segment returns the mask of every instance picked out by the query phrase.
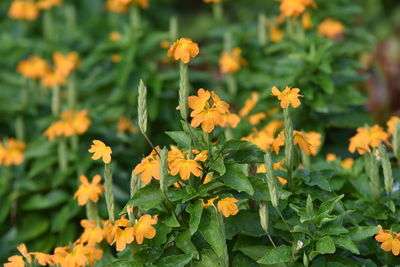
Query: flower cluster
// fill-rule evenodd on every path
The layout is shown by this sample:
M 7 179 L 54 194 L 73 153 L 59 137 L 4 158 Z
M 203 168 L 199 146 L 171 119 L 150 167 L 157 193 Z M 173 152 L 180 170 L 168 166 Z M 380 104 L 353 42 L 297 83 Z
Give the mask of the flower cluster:
M 152 150 L 152 152 L 146 157 L 141 161 L 141 163 L 136 166 L 133 171 L 134 174 L 140 174 L 140 178 L 142 182 L 142 183 L 146 184 L 150 183 L 152 178 L 154 178 L 157 180 L 161 179 L 160 178 L 160 160 L 159 156 L 156 151 L 157 150 Z M 154 148 L 158 150 L 158 147 Z
M 379 232 L 375 235 L 375 240 L 381 243 L 381 249 L 388 252 L 392 251 L 393 255 L 398 256 L 400 253 L 400 233 L 393 232 L 386 229 L 382 229 L 383 228 L 379 224 L 378 227 L 380 228 Z
M 9 139 L 4 142 L 4 143 L 0 141 L 0 167 L 1 165 L 8 166 L 15 165 L 19 165 L 23 162 L 24 158 L 24 151 L 26 146 L 24 142 L 20 141 L 17 140 L 13 138 L 9 138 Z
M 27 78 L 32 79 L 40 79 L 43 86 L 51 88 L 58 85 L 65 85 L 66 80 L 73 70 L 75 70 L 79 65 L 79 55 L 75 52 L 71 52 L 65 55 L 59 52 L 53 53 L 53 62 L 54 68 L 52 69 L 48 63 L 43 59 L 38 56 L 33 56 L 25 60 L 20 62 L 17 67 L 17 71 Z
M 190 115 L 192 119 L 191 123 L 192 127 L 198 127 L 200 124 L 203 131 L 209 133 L 217 126 L 223 126 L 227 125 L 226 119 L 229 119 L 229 104 L 223 101 L 212 91 L 205 90 L 201 88 L 198 91 L 198 96 L 189 96 L 188 103 L 189 107 L 193 110 Z M 235 116 L 236 120 L 239 118 Z
M 13 19 L 26 20 L 30 21 L 36 19 L 39 15 L 41 10 L 48 10 L 55 6 L 60 6 L 63 1 L 61 0 L 41 0 L 37 1 L 27 0 L 13 0 L 10 7 L 8 11 L 8 16 Z
M 273 120 L 264 126 L 261 130 L 253 129 L 253 132 L 249 135 L 245 137 L 241 137 L 243 138 L 241 139 L 252 143 L 256 145 L 263 150 L 265 150 L 270 149 L 275 139 L 274 137 L 276 133 L 283 125 L 283 121 L 279 120 Z
M 219 60 L 220 72 L 224 74 L 233 74 L 239 71 L 241 67 L 245 65 L 246 64 L 246 60 L 241 56 L 242 50 L 238 47 L 231 49 L 233 50 L 228 52 L 226 51 L 222 52 Z
M 357 152 L 361 155 L 371 151 L 371 148 L 377 148 L 382 141 L 388 143 L 389 134 L 384 131 L 383 128 L 378 125 L 375 125 L 369 128 L 365 127 L 361 127 L 357 128 L 357 134 L 350 138 L 349 148 L 348 148 L 351 153 Z
M 67 137 L 75 135 L 81 135 L 85 133 L 88 129 L 91 123 L 91 119 L 87 116 L 89 111 L 85 110 L 77 111 L 69 110 L 64 112 L 60 116 L 60 120 L 55 122 L 47 128 L 44 134 L 49 140 L 53 140 L 57 137 Z
M 124 13 L 128 11 L 130 7 L 130 5 L 137 5 L 144 9 L 148 8 L 149 4 L 149 1 L 147 0 L 107 0 L 106 5 L 107 10 L 114 13 Z

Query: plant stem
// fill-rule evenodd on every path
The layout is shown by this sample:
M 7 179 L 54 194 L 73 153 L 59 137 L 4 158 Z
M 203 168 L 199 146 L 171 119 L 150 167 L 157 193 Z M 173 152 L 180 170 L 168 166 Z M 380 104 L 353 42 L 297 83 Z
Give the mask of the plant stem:
M 67 150 L 66 141 L 64 137 L 59 137 L 58 142 L 58 157 L 60 170 L 63 172 L 66 172 L 68 168 L 68 152 Z
M 105 194 L 107 209 L 109 217 L 110 222 L 113 224 L 115 219 L 114 214 L 114 199 L 112 187 L 112 169 L 110 164 L 105 164 L 104 174 L 105 180 Z
M 52 89 L 52 104 L 51 108 L 52 110 L 52 114 L 56 116 L 59 115 L 60 111 L 60 89 L 59 85 L 55 85 Z

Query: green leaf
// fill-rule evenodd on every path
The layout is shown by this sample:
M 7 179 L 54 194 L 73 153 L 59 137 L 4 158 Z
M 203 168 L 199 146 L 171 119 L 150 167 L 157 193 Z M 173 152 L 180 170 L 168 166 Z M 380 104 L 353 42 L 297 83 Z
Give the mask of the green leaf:
M 26 242 L 38 237 L 39 236 L 44 233 L 48 230 L 50 225 L 48 220 L 46 216 L 44 216 L 37 214 L 27 214 L 26 216 L 25 214 L 21 224 L 18 228 L 18 241 L 22 242 Z
M 224 164 L 224 160 L 222 156 L 221 156 L 216 159 L 216 160 L 209 162 L 209 167 L 214 170 L 218 172 L 220 176 L 221 175 L 224 175 L 226 168 Z
M 200 258 L 200 262 L 195 263 L 194 266 L 195 267 L 219 267 L 221 266 L 219 263 L 217 255 L 210 249 L 204 249 L 201 251 Z
M 226 173 L 222 176 L 220 177 L 227 186 L 238 191 L 239 192 L 245 192 L 251 195 L 255 194 L 254 193 L 254 190 L 248 178 L 242 171 L 242 170 L 238 164 L 228 164 L 227 167 Z
M 175 216 L 176 215 L 172 214 L 167 217 L 166 218 L 164 223 L 169 227 L 175 228 L 173 227 L 178 227 L 180 226 L 179 222 Z
M 270 250 L 260 259 L 256 262 L 263 264 L 275 264 L 284 263 L 292 261 L 292 248 L 288 246 L 284 245 L 277 247 Z
M 310 176 L 305 179 L 305 183 L 310 186 L 317 186 L 323 190 L 330 192 L 332 191 L 328 180 L 329 179 L 334 175 L 334 171 L 330 170 L 321 170 L 323 171 L 314 172 L 310 173 Z
M 322 254 L 331 254 L 335 253 L 336 249 L 335 244 L 333 240 L 330 236 L 325 236 L 318 240 L 316 244 L 316 250 L 311 252 L 309 256 L 311 260 L 312 259 L 316 256 Z
M 315 78 L 317 83 L 318 83 L 327 94 L 333 94 L 335 87 L 334 89 L 334 84 L 332 79 L 330 75 L 319 74 L 316 78 Z
M 24 201 L 23 208 L 25 210 L 35 210 L 46 209 L 52 207 L 54 207 L 64 202 L 70 198 L 70 195 L 63 191 L 59 190 L 54 190 L 52 191 L 51 191 L 46 195 L 37 194 L 33 195 Z
M 331 235 L 339 235 L 349 233 L 349 232 L 346 228 L 341 225 L 334 223 L 329 223 L 320 229 L 318 233 L 320 236 Z
M 36 159 L 30 168 L 29 167 L 29 172 L 27 175 L 28 178 L 32 178 L 39 174 L 48 169 L 54 164 L 57 162 L 57 157 L 54 157 L 54 155 L 52 155 L 48 157 L 42 157 L 37 160 Z
M 334 237 L 334 241 L 336 245 L 349 251 L 353 253 L 354 254 L 360 254 L 360 253 L 357 247 L 350 238 L 351 237 L 345 236 L 337 236 L 339 237 Z
M 159 260 L 155 263 L 157 266 L 168 267 L 183 267 L 190 262 L 193 256 L 191 255 L 186 254 L 183 254 L 179 255 L 173 255 L 164 257 Z
M 185 230 L 187 231 L 182 232 L 177 236 L 176 240 L 176 244 L 178 248 L 182 250 L 185 254 L 192 254 L 195 259 L 199 259 L 199 254 L 194 244 L 192 243 L 191 238 L 191 234 L 189 230 Z
M 222 239 L 220 230 L 217 216 L 218 216 L 213 208 L 205 208 L 203 212 L 203 213 L 199 227 L 199 231 L 200 231 L 204 238 L 211 246 L 214 251 L 219 257 L 224 253 L 225 241 L 226 240 Z
M 186 209 L 186 211 L 190 214 L 189 227 L 191 235 L 193 235 L 197 230 L 200 223 L 201 218 L 203 210 L 202 203 L 202 201 L 201 200 L 197 200 L 197 201 L 193 203 L 189 203 L 189 204 Z
M 336 203 L 341 200 L 344 196 L 343 194 L 327 201 L 323 202 L 320 207 L 318 212 L 319 214 L 323 213 L 328 214 L 332 211 Z
M 147 210 L 153 208 L 157 207 L 165 198 L 163 193 L 161 191 L 158 183 L 151 183 L 153 184 L 149 184 L 142 188 L 136 193 L 134 197 L 127 202 L 126 206 L 136 206 Z
M 349 234 L 351 239 L 356 242 L 359 241 L 361 241 L 365 239 L 375 235 L 379 230 L 379 227 L 375 226 L 355 226 L 350 228 L 349 229 L 350 233 Z
M 140 267 L 144 265 L 131 261 L 123 260 L 122 260 L 119 260 L 103 265 L 105 267 Z
M 233 158 L 237 163 L 260 163 L 264 162 L 264 152 L 256 145 L 246 141 L 240 140 L 230 140 L 224 143 L 222 150 L 222 154 L 229 154 L 228 158 L 229 157 Z
M 261 226 L 258 212 L 249 210 L 243 210 L 234 216 L 231 216 L 225 219 L 225 227 L 226 239 L 230 240 L 237 234 L 245 234 L 245 235 L 258 237 L 259 236 L 263 236 L 265 233 Z
M 183 131 L 167 131 L 166 134 L 174 140 L 181 149 L 186 149 L 190 148 L 191 140 L 190 136 L 188 135 Z

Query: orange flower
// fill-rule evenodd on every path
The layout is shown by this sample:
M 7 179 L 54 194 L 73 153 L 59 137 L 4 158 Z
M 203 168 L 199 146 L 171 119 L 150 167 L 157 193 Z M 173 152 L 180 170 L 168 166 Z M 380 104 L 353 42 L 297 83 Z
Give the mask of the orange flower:
M 30 254 L 27 249 L 26 245 L 23 243 L 19 245 L 18 244 L 17 249 L 20 253 L 27 261 L 29 263 L 33 262 L 32 261 L 32 258 Z
M 168 49 L 171 45 L 170 41 L 166 40 L 162 40 L 160 43 L 160 47 L 163 49 Z
M 156 151 L 154 150 L 150 153 L 150 154 L 142 160 L 140 164 L 137 165 L 133 171 L 134 174 L 140 174 L 140 178 L 143 184 L 147 184 L 150 183 L 151 179 L 154 178 L 157 180 L 161 179 L 160 178 L 160 159 Z M 158 145 L 155 149 L 159 149 Z
M 60 120 L 52 124 L 44 133 L 45 137 L 46 135 L 51 142 L 55 137 L 59 136 L 63 136 L 67 137 L 76 134 L 81 135 L 85 133 L 88 129 L 92 121 L 88 117 L 88 110 L 83 110 L 79 111 L 67 110 L 60 115 Z
M 238 115 L 228 112 L 230 113 L 226 113 L 223 117 L 224 120 L 221 126 L 221 127 L 225 127 L 236 128 L 240 121 L 240 117 Z
M 312 132 L 314 131 L 305 133 L 305 136 L 311 146 L 310 148 L 311 152 L 310 150 L 311 155 L 317 155 L 319 147 L 321 146 L 321 134 L 317 132 Z
M 205 203 L 203 199 L 202 201 L 202 207 L 205 208 L 203 207 L 208 207 L 212 205 L 213 205 L 214 201 L 219 198 L 217 197 L 219 196 L 208 199 Z
M 241 140 L 247 141 L 252 143 L 258 146 L 260 149 L 265 150 L 269 149 L 274 140 L 273 134 L 271 134 L 265 131 L 258 131 L 254 129 L 253 131 L 255 131 L 253 133 L 246 137 L 242 137 Z
M 223 51 L 219 60 L 220 72 L 224 74 L 228 73 L 233 74 L 240 70 L 240 67 L 246 64 L 246 62 L 242 56 L 241 55 L 242 52 L 240 48 L 237 47 L 232 49 L 232 51 L 228 52 L 227 51 Z
M 173 43 L 169 50 L 168 51 L 168 57 L 172 57 L 176 60 L 180 60 L 185 64 L 189 63 L 191 58 L 193 58 L 197 56 L 199 52 L 199 48 L 197 43 L 193 42 L 192 39 L 188 38 L 180 38 L 180 39 Z
M 252 93 L 249 99 L 246 100 L 243 108 L 239 111 L 239 115 L 242 117 L 243 117 L 249 114 L 251 111 L 256 105 L 259 99 L 259 93 L 257 92 L 252 92 Z
M 291 105 L 294 109 L 295 108 L 299 107 L 301 103 L 299 99 L 299 97 L 304 97 L 301 95 L 299 95 L 300 89 L 296 88 L 292 88 L 288 86 L 285 87 L 284 91 L 280 92 L 278 88 L 274 86 L 272 89 L 272 94 L 278 98 L 281 102 L 280 104 L 281 108 L 287 108 Z
M 37 6 L 34 1 L 28 0 L 14 0 L 11 4 L 11 5 L 8 11 L 8 16 L 13 19 L 15 19 L 26 20 L 31 21 L 35 19 L 39 16 L 39 10 Z
M 53 59 L 55 66 L 56 72 L 63 76 L 64 77 L 68 77 L 70 73 L 78 67 L 80 62 L 78 53 L 76 52 L 71 52 L 65 55 L 59 52 L 57 52 L 53 54 Z
M 19 256 L 15 255 L 17 256 L 12 256 L 8 258 L 8 262 L 6 263 L 4 263 L 4 267 L 24 267 L 25 265 L 25 263 L 22 256 Z
M 261 112 L 254 114 L 248 117 L 248 120 L 250 124 L 255 125 L 259 123 L 267 117 L 267 114 L 264 112 Z
M 389 230 L 382 229 L 382 228 L 379 224 L 378 226 L 380 230 L 375 236 L 375 240 L 381 243 L 382 243 L 380 247 L 385 251 L 389 252 L 390 251 L 394 254 L 392 255 L 398 256 L 400 253 L 400 234 L 399 234 L 395 232 L 389 232 Z
M 301 20 L 303 28 L 306 30 L 308 30 L 312 29 L 313 25 L 312 26 L 311 13 L 307 12 L 302 15 L 302 20 Z
M 137 133 L 138 131 L 137 127 L 135 127 L 129 119 L 123 116 L 122 115 L 119 119 L 118 124 L 118 132 L 123 132 L 128 131 L 133 134 Z
M 278 162 L 274 163 L 273 164 L 273 169 L 275 170 L 279 170 L 288 171 L 281 166 L 284 162 L 284 159 L 283 159 Z M 257 168 L 257 173 L 266 173 L 266 169 L 265 164 L 260 164 Z M 285 184 L 287 183 L 287 180 L 279 176 L 276 176 L 276 177 L 280 183 L 284 185 Z
M 366 153 L 370 151 L 370 147 L 378 147 L 381 142 L 388 142 L 389 134 L 384 131 L 383 128 L 377 125 L 367 128 L 361 127 L 357 128 L 357 134 L 350 138 L 349 149 L 350 152 L 353 153 L 356 151 L 361 155 Z
M 48 10 L 55 6 L 59 6 L 62 5 L 63 0 L 39 0 L 37 3 L 37 7 L 42 10 Z
M 80 237 L 80 241 L 83 243 L 87 243 L 88 245 L 93 247 L 94 246 L 102 241 L 104 237 L 104 233 L 103 229 L 97 226 L 97 220 L 91 221 L 85 219 L 80 221 L 81 225 L 84 229 L 84 231 Z
M 200 152 L 196 150 L 191 151 L 196 155 L 194 159 L 195 161 L 199 161 L 204 162 L 207 160 L 208 156 L 208 151 L 206 150 L 204 150 Z
M 111 157 L 112 151 L 111 147 L 107 146 L 102 142 L 98 140 L 93 140 L 93 144 L 92 144 L 90 149 L 88 151 L 91 153 L 95 153 L 91 156 L 93 160 L 97 160 L 101 158 L 105 164 L 109 164 L 111 160 Z
M 283 16 L 287 17 L 296 16 L 296 17 L 300 15 L 305 11 L 306 7 L 310 5 L 314 7 L 316 7 L 315 1 L 311 0 L 282 0 L 280 7 L 281 13 Z
M 238 200 L 232 197 L 229 197 L 222 199 L 219 201 L 218 200 L 217 206 L 218 210 L 225 216 L 223 217 L 228 217 L 232 215 L 236 215 L 238 212 L 238 208 L 236 204 L 234 203 L 238 202 Z
M 104 186 L 100 184 L 101 176 L 96 174 L 93 178 L 91 183 L 88 182 L 88 178 L 86 176 L 82 175 L 81 174 L 80 179 L 81 184 L 78 189 L 74 196 L 74 198 L 78 198 L 78 204 L 81 206 L 86 205 L 86 203 L 90 200 L 95 203 L 98 202 L 99 198 L 103 192 L 104 190 Z
M 110 59 L 111 61 L 111 62 L 115 63 L 119 63 L 120 62 L 122 58 L 120 54 L 113 54 Z
M 313 151 L 313 147 L 310 141 L 306 135 L 303 132 L 294 130 L 293 133 L 293 141 L 294 145 L 298 144 L 301 150 L 307 155 L 313 154 L 313 152 L 317 153 L 317 150 Z
M 272 143 L 271 148 L 271 150 L 278 154 L 280 150 L 280 147 L 285 145 L 284 131 L 281 131 L 278 135 L 274 140 Z
M 128 5 L 123 2 L 122 2 L 119 0 L 107 0 L 106 4 L 106 8 L 109 12 L 118 13 L 123 13 L 128 11 Z
M 220 126 L 224 125 L 225 121 L 224 115 L 229 114 L 229 104 L 221 100 L 214 92 L 210 92 L 201 88 L 198 91 L 198 96 L 189 96 L 188 103 L 189 107 L 193 110 L 190 115 L 193 118 L 190 124 L 194 127 L 198 127 L 201 123 L 202 130 L 209 133 L 218 125 Z
M 141 216 L 137 222 L 135 224 L 133 228 L 133 232 L 135 237 L 138 244 L 142 244 L 144 239 L 144 238 L 149 239 L 150 239 L 154 238 L 156 234 L 156 229 L 151 225 L 157 224 L 157 216 L 152 216 L 148 214 Z
M 345 29 L 343 24 L 340 22 L 336 20 L 329 18 L 327 18 L 319 24 L 318 29 L 318 34 L 322 36 L 324 36 L 328 38 L 333 39 L 343 34 L 344 30 Z
M 283 36 L 283 31 L 281 30 L 276 26 L 271 26 L 269 29 L 269 37 L 271 41 L 275 43 L 279 43 L 282 40 Z
M 344 159 L 341 163 L 341 165 L 343 168 L 350 169 L 351 169 L 354 163 L 354 159 L 352 158 L 348 158 Z
M 133 3 L 138 5 L 142 8 L 144 8 L 142 9 L 148 8 L 149 4 L 149 1 L 147 0 L 133 0 Z
M 400 121 L 400 118 L 396 116 L 392 116 L 387 122 L 388 131 L 390 135 L 394 135 L 393 134 L 395 130 L 395 127 L 396 123 Z
M 188 157 L 188 152 L 181 152 L 177 147 L 173 146 L 172 146 L 170 151 L 168 153 L 168 158 L 170 173 L 172 175 L 176 175 L 179 173 L 180 177 L 184 180 L 188 180 L 189 179 L 191 174 L 199 178 L 202 174 L 202 168 L 196 161 L 196 160 L 190 159 Z M 205 155 L 201 155 L 203 156 L 197 157 L 197 161 L 198 160 Z
M 32 252 L 29 254 L 32 254 L 35 258 L 39 265 L 43 266 L 50 265 L 54 265 L 53 258 L 54 256 L 49 254 L 38 252 Z
M 23 75 L 24 77 L 32 79 L 38 79 L 43 77 L 48 73 L 49 69 L 47 62 L 38 56 L 31 56 L 31 57 L 24 61 L 19 62 L 18 66 L 17 67 L 17 71 Z
M 41 85 L 48 88 L 54 88 L 55 86 L 64 85 L 65 83 L 65 77 L 56 72 L 50 70 L 42 77 L 41 81 Z
M 115 225 L 116 227 L 114 235 L 114 238 L 111 244 L 112 246 L 115 242 L 116 244 L 116 249 L 117 251 L 121 251 L 125 249 L 126 245 L 126 244 L 130 244 L 134 241 L 135 237 L 134 239 L 133 227 L 129 226 L 129 221 L 124 217 L 127 215 L 123 215 L 120 219 L 115 221 Z M 124 229 L 120 228 L 124 226 Z
M 117 42 L 121 40 L 121 34 L 118 32 L 116 31 L 114 31 L 110 33 L 109 36 L 109 40 L 111 40 L 113 42 Z
M 13 138 L 9 138 L 4 145 L 0 140 L 0 165 L 10 166 L 13 165 L 19 165 L 23 162 L 25 157 L 24 155 L 24 151 L 26 146 L 24 142 L 19 141 Z
M 336 158 L 336 154 L 332 153 L 328 153 L 326 156 L 326 161 L 329 162 L 335 161 L 337 157 Z

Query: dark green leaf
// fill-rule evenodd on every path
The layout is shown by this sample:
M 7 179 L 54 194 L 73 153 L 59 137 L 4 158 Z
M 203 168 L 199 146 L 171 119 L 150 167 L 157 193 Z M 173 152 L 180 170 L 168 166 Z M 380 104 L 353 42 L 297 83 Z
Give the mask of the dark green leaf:
M 360 253 L 357 247 L 350 238 L 351 237 L 345 236 L 338 236 L 333 238 L 336 245 L 349 251 L 355 254 L 360 254 Z
M 256 262 L 263 264 L 273 264 L 286 263 L 292 261 L 292 248 L 288 246 L 283 245 L 278 247 L 271 249 L 260 259 Z
M 240 165 L 236 164 L 230 164 L 226 166 L 227 168 L 226 173 L 222 176 L 221 177 L 222 181 L 229 187 L 238 191 L 239 192 L 245 192 L 251 195 L 255 194 L 254 193 L 254 190 L 247 176 L 243 173 L 241 168 Z
M 177 236 L 176 243 L 177 247 L 182 250 L 185 254 L 192 254 L 195 259 L 199 259 L 199 254 L 194 244 L 192 243 L 191 238 L 191 234 L 189 230 L 185 230 L 187 231 L 182 232 Z
M 154 183 L 147 185 L 139 190 L 132 199 L 130 199 L 126 205 L 127 206 L 135 206 L 146 209 L 149 209 L 157 207 L 165 198 L 161 191 L 158 183 Z
M 375 235 L 379 230 L 379 227 L 375 226 L 355 226 L 350 228 L 349 227 L 350 234 L 349 232 L 350 238 L 354 241 L 360 241 Z
M 220 257 L 224 252 L 225 242 L 222 238 L 217 216 L 218 216 L 213 208 L 205 208 L 203 213 L 199 227 L 199 230 L 203 236 L 205 240 L 209 243 L 216 254 Z
M 197 230 L 200 223 L 201 218 L 203 209 L 201 200 L 199 200 L 195 201 L 197 202 L 191 203 L 187 206 L 186 210 L 190 215 L 189 227 L 191 235 L 193 235 Z
M 193 255 L 182 254 L 180 255 L 173 255 L 164 257 L 159 260 L 155 263 L 157 266 L 164 267 L 183 267 L 190 262 L 193 256 Z
M 229 154 L 228 158 L 229 157 L 233 158 L 236 162 L 241 163 L 260 163 L 264 162 L 264 152 L 257 146 L 256 145 L 246 141 L 240 140 L 228 140 L 224 145 L 222 149 L 222 153 L 225 154 Z

